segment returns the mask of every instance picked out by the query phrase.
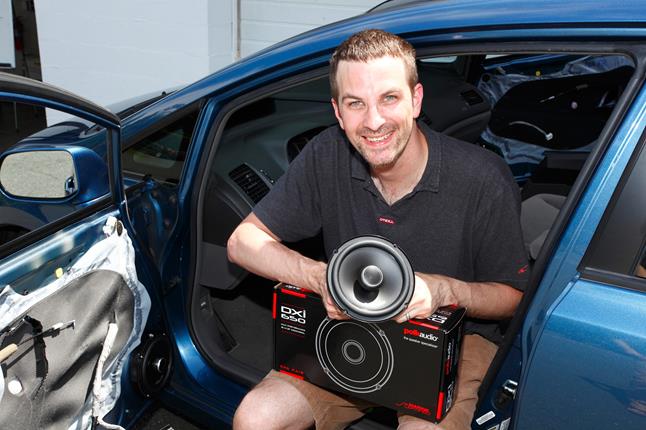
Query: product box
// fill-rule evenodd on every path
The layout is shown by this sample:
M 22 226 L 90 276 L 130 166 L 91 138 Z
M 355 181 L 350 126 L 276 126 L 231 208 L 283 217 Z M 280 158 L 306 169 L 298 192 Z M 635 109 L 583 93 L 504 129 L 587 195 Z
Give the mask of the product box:
M 310 291 L 280 283 L 275 289 L 273 307 L 274 329 L 274 368 L 278 371 L 299 379 L 303 379 L 327 389 L 348 394 L 390 408 L 434 422 L 440 422 L 452 405 L 465 309 L 456 307 L 439 308 L 429 319 L 414 319 L 401 324 L 393 321 L 377 323 L 365 323 L 354 320 L 328 320 L 321 298 Z

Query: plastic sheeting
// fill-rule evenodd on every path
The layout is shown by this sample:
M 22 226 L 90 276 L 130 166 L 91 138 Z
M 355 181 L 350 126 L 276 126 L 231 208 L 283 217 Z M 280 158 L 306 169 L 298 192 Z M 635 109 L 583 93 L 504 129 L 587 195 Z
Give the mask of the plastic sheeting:
M 111 216 L 104 228 L 105 238 L 94 245 L 58 279 L 26 295 L 16 293 L 9 285 L 0 292 L 0 330 L 15 324 L 33 309 L 45 306 L 67 287 L 78 284 L 82 287 L 85 280 L 91 278 L 101 280 L 112 279 L 112 283 L 125 284 L 132 295 L 126 302 L 130 309 L 123 314 L 133 317 L 122 326 L 130 328 L 125 334 L 119 350 L 114 351 L 105 365 L 100 387 L 88 387 L 86 399 L 76 415 L 67 423 L 56 423 L 56 428 L 87 429 L 91 427 L 93 402 L 97 413 L 97 418 L 103 418 L 114 406 L 120 394 L 121 375 L 125 361 L 140 341 L 151 306 L 150 298 L 145 288 L 138 280 L 136 273 L 134 249 L 125 229 L 118 235 L 117 230 L 122 230 L 119 222 Z M 5 378 L 0 368 L 0 405 L 4 396 L 9 395 Z M 96 336 L 106 336 L 107 326 L 95 328 Z M 118 319 L 119 315 L 105 315 L 101 318 Z M 104 307 L 102 310 L 109 314 L 116 312 Z M 55 388 L 64 390 L 65 386 Z M 74 374 L 73 369 L 68 372 Z

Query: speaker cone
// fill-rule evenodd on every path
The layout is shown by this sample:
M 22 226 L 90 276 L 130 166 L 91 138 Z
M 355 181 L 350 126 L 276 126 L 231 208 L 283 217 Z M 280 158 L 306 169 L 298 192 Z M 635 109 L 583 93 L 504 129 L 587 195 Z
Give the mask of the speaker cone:
M 378 236 L 360 236 L 346 242 L 334 252 L 327 269 L 327 280 L 330 293 L 337 306 L 352 318 L 366 322 L 376 322 L 388 320 L 402 312 L 408 304 L 412 296 L 414 288 L 414 274 L 411 266 L 405 255 L 397 246 Z
M 368 393 L 381 389 L 388 381 L 392 374 L 394 363 L 394 354 L 390 343 L 384 332 L 375 324 L 362 324 L 352 321 L 340 321 L 327 318 L 318 327 L 315 341 L 317 357 L 324 372 L 338 385 L 351 392 L 358 393 Z

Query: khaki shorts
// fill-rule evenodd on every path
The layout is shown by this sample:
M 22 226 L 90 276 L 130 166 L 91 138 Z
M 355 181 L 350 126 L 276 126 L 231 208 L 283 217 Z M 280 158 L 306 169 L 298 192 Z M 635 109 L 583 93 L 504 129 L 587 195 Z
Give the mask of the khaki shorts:
M 399 415 L 399 423 L 403 424 L 412 421 L 428 423 L 428 429 L 440 428 L 446 430 L 462 430 L 470 428 L 478 397 L 478 390 L 493 358 L 497 350 L 497 346 L 478 335 L 464 335 L 461 354 L 458 366 L 458 379 L 456 389 L 456 397 L 452 407 L 446 416 L 439 424 L 435 425 L 415 417 L 404 415 Z M 264 379 L 276 379 L 287 382 L 296 388 L 307 400 L 312 410 L 317 430 L 341 430 L 365 414 L 365 410 L 376 405 L 369 402 L 325 390 L 310 383 L 272 370 Z

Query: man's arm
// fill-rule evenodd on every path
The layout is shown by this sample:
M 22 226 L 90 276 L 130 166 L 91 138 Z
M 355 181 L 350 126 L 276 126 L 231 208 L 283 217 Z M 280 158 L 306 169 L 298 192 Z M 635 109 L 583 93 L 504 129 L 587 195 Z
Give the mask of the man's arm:
M 306 257 L 282 244 L 279 238 L 275 236 L 255 214 L 250 213 L 234 231 L 227 243 L 227 251 L 229 260 L 251 272 L 266 278 L 309 289 L 320 295 L 323 299 L 328 314 L 331 318 L 340 319 L 347 318 L 334 304 L 328 293 L 326 275 L 327 264 Z
M 407 309 L 396 318 L 396 322 L 403 322 L 410 318 L 425 318 L 430 316 L 437 308 L 454 304 L 467 308 L 467 315 L 471 317 L 492 320 L 499 320 L 511 317 L 522 297 L 522 292 L 508 285 L 494 282 L 465 282 L 447 276 L 416 273 L 415 280 L 415 291 Z

